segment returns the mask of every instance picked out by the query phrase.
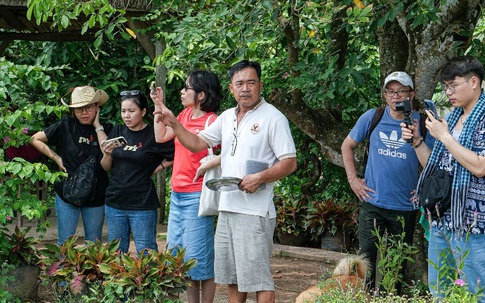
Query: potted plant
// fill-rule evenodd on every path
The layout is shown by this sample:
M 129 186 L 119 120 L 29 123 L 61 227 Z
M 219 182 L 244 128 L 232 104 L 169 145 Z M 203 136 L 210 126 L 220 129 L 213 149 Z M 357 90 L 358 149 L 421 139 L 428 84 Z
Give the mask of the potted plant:
M 96 242 L 89 242 L 84 245 L 76 245 L 77 237 L 72 236 L 63 244 L 59 246 L 48 244 L 41 252 L 44 257 L 42 269 L 41 279 L 51 286 L 57 296 L 62 296 L 64 300 L 71 302 L 79 301 L 116 302 L 120 301 L 127 302 L 163 302 L 167 298 L 173 298 L 178 294 L 186 290 L 190 282 L 188 271 L 195 266 L 195 260 L 184 261 L 185 250 L 181 250 L 173 255 L 171 250 L 159 252 L 151 251 L 142 251 L 139 256 L 132 256 L 128 253 L 124 254 L 119 252 L 119 240 L 114 240 L 106 243 Z
M 321 239 L 322 243 L 322 248 L 339 251 L 350 251 L 351 241 L 357 225 L 358 205 L 351 200 L 345 201 L 338 199 L 328 199 L 323 201 L 308 203 L 307 206 L 306 226 L 313 240 Z
M 114 262 L 107 264 L 103 264 L 100 268 L 102 272 L 106 274 L 107 278 L 103 284 L 106 293 L 111 295 L 123 296 L 127 302 L 179 302 L 178 295 L 186 290 L 190 282 L 188 271 L 196 265 L 195 258 L 184 262 L 185 249 L 179 249 L 174 253 L 173 249 L 158 252 L 151 250 L 140 252 L 140 255 L 133 257 L 128 254 L 124 254 Z
M 275 194 L 274 201 L 277 215 L 276 222 L 275 235 L 279 243 L 285 245 L 303 246 L 303 245 L 307 240 L 307 234 L 305 228 L 305 221 L 306 211 L 305 209 L 307 198 L 301 196 L 298 191 L 296 193 L 284 195 L 280 193 Z
M 99 241 L 93 242 L 89 242 L 85 245 L 77 245 L 77 236 L 71 236 L 61 245 L 45 244 L 45 248 L 39 251 L 43 256 L 41 270 L 41 280 L 53 290 L 55 294 L 64 298 L 74 301 L 84 294 L 87 294 L 90 287 L 96 288 L 104 282 L 105 278 L 99 267 L 102 264 L 113 262 L 119 255 L 118 251 L 119 241 L 115 240 L 104 244 Z M 96 296 L 95 293 L 90 295 Z
M 0 279 L 0 289 L 4 292 L 10 293 L 4 295 L 8 296 L 12 295 L 20 299 L 32 299 L 37 297 L 38 291 L 40 269 L 38 265 L 40 258 L 39 252 L 35 245 L 39 242 L 37 238 L 27 235 L 31 228 L 30 226 L 22 230 L 17 226 L 11 232 L 6 226 L 2 226 L 0 236 L 0 267 L 2 279 Z

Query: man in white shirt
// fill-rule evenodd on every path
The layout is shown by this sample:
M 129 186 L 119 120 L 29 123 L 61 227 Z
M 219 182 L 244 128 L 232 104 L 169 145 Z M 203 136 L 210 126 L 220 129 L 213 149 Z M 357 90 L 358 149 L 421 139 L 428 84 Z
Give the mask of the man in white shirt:
M 171 111 L 165 108 L 156 114 L 162 114 L 161 118 L 164 124 L 172 128 L 180 142 L 187 148 L 193 152 L 221 144 L 221 158 L 222 176 L 240 178 L 239 190 L 221 193 L 218 222 L 215 242 L 215 281 L 219 284 L 228 284 L 228 302 L 245 302 L 248 292 L 256 292 L 258 303 L 275 302 L 274 284 L 270 270 L 270 259 L 272 252 L 276 215 L 273 199 L 274 181 L 282 179 L 297 169 L 296 150 L 291 134 L 288 121 L 284 115 L 260 96 L 264 84 L 260 81 L 261 71 L 260 63 L 244 60 L 231 67 L 229 74 L 231 81 L 229 88 L 238 103 L 237 107 L 226 110 L 206 129 L 196 135 L 186 130 L 177 120 Z M 245 171 L 255 166 L 269 167 L 259 172 L 253 173 Z

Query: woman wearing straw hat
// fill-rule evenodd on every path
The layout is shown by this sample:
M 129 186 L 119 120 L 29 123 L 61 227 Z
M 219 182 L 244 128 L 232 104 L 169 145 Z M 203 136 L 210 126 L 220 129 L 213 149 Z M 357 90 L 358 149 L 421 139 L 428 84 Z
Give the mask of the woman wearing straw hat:
M 106 131 L 99 121 L 99 114 L 100 106 L 104 104 L 108 98 L 107 94 L 103 91 L 90 86 L 73 88 L 70 102 L 66 103 L 62 97 L 60 101 L 71 109 L 71 115 L 64 117 L 59 121 L 32 136 L 31 143 L 35 148 L 55 162 L 61 170 L 69 174 L 75 171 L 89 157 L 94 154 L 99 164 L 102 154 L 98 144 L 107 138 L 106 133 L 112 129 L 111 125 L 105 125 Z M 60 245 L 75 233 L 80 214 L 82 213 L 85 239 L 91 241 L 102 240 L 102 228 L 104 220 L 104 213 L 105 193 L 108 183 L 108 175 L 98 164 L 97 179 L 93 199 L 80 207 L 70 204 L 64 199 L 62 182 L 56 182 L 53 187 L 56 193 L 55 204 L 57 216 L 58 232 L 57 245 Z M 50 146 L 55 146 L 55 152 Z

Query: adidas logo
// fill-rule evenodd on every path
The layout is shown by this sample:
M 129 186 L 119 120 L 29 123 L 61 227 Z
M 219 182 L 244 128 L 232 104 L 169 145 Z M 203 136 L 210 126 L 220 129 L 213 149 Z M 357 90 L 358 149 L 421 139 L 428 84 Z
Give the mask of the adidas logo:
M 383 132 L 379 132 L 379 136 L 381 140 L 381 142 L 391 149 L 397 149 L 402 147 L 406 143 L 402 138 L 398 138 L 398 135 L 396 131 L 392 131 L 389 137 L 384 133 Z
M 383 132 L 379 132 L 379 136 L 381 140 L 381 142 L 388 148 L 386 149 L 378 149 L 378 153 L 382 155 L 387 156 L 404 159 L 408 158 L 407 157 L 406 153 L 399 152 L 396 150 L 404 146 L 406 143 L 403 139 L 398 137 L 398 135 L 397 131 L 392 131 L 389 137 L 384 133 Z

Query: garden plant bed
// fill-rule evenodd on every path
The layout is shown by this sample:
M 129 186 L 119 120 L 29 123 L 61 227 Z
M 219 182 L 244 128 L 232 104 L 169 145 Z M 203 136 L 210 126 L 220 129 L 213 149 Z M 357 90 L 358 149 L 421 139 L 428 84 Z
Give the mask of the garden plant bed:
M 320 275 L 332 270 L 334 265 L 318 261 L 314 261 L 287 257 L 280 257 L 276 256 L 272 258 L 272 270 L 276 291 L 276 301 L 280 303 L 292 303 L 300 292 L 312 285 L 316 283 Z M 55 302 L 55 298 L 50 291 L 41 285 L 39 289 L 39 298 L 34 302 Z M 226 289 L 226 285 L 219 285 L 216 289 L 216 298 L 213 302 L 227 302 Z M 254 293 L 248 296 L 248 302 L 256 302 Z M 181 296 L 183 302 L 185 298 Z
M 303 247 L 286 246 L 275 244 L 274 251 L 274 255 L 271 261 L 271 267 L 275 284 L 276 294 L 276 302 L 281 303 L 293 303 L 296 297 L 300 292 L 317 283 L 318 278 L 323 274 L 326 275 L 333 270 L 336 262 L 346 254 Z M 40 284 L 39 291 L 39 298 L 34 302 L 55 302 L 55 297 L 49 289 Z M 214 302 L 227 302 L 227 287 L 224 285 L 218 285 L 216 289 L 216 296 Z M 48 236 L 49 240 L 44 239 L 37 245 L 40 249 L 47 243 L 55 245 L 56 241 L 52 236 Z M 158 243 L 159 249 L 164 249 L 166 245 L 164 238 L 159 238 Z M 255 295 L 250 293 L 247 302 L 256 302 Z M 166 231 L 166 226 L 159 226 L 159 233 L 164 234 Z M 82 238 L 79 238 L 76 243 L 80 245 L 84 243 Z M 132 241 L 130 250 L 133 254 L 135 249 Z M 184 302 L 186 302 L 185 296 L 181 295 L 180 299 Z M 55 227 L 54 223 L 49 229 L 51 231 Z

